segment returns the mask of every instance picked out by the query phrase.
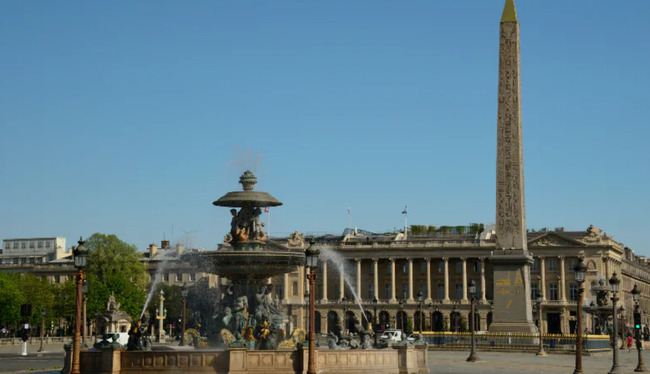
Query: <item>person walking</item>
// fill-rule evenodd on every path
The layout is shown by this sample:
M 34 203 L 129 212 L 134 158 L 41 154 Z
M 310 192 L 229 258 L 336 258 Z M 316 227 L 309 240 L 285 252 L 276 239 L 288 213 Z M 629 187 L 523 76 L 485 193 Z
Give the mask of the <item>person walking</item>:
M 633 343 L 633 339 L 631 334 L 628 333 L 627 337 L 627 341 L 628 353 L 631 352 L 631 348 Z

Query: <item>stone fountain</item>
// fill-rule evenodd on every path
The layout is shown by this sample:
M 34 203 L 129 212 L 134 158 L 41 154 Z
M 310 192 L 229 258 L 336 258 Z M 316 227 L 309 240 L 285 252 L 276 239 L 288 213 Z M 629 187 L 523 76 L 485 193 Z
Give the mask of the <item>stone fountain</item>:
M 304 252 L 283 246 L 268 239 L 259 218 L 264 208 L 283 205 L 282 203 L 268 193 L 254 190 L 257 179 L 251 171 L 245 171 L 239 180 L 243 187 L 242 191 L 229 192 L 212 203 L 216 206 L 229 207 L 232 215 L 230 232 L 224 237 L 224 243 L 217 251 L 203 253 L 198 256 L 200 263 L 209 268 L 205 270 L 229 279 L 231 283 L 225 290 L 224 296 L 217 306 L 215 317 L 219 323 L 221 339 L 230 347 L 245 346 L 249 348 L 266 349 L 276 349 L 276 337 L 285 334 L 281 331 L 283 320 L 282 306 L 276 305 L 271 294 L 272 288 L 267 283 L 270 277 L 291 272 L 304 263 Z

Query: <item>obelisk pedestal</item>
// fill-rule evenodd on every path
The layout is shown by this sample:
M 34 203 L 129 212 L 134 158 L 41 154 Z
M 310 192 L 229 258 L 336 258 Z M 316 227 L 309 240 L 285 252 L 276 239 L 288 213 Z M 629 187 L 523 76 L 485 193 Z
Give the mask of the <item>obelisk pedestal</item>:
M 494 288 L 493 303 L 494 301 L 493 321 L 489 328 L 490 332 L 533 332 L 537 331 L 532 318 L 529 267 L 532 263 L 532 256 L 528 255 L 526 232 L 522 138 L 521 87 L 519 43 L 519 26 L 513 0 L 506 0 L 500 26 L 499 79 L 498 96 L 496 206 L 496 248 L 489 260 L 493 266 Z

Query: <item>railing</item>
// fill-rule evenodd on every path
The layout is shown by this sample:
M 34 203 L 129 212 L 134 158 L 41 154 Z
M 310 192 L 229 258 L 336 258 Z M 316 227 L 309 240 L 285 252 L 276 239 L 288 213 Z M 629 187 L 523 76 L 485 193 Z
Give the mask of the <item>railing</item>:
M 482 350 L 510 350 L 536 352 L 539 348 L 539 335 L 527 333 L 501 333 L 475 332 L 475 340 L 476 348 Z M 469 349 L 471 344 L 471 333 L 467 332 L 422 332 L 424 340 L 429 344 L 429 349 Z M 552 352 L 566 352 L 575 351 L 576 345 L 576 336 L 572 334 L 543 334 L 542 338 L 543 340 L 544 350 Z M 608 351 L 610 348 L 610 339 L 608 335 L 586 335 L 582 337 L 583 339 L 583 352 L 588 353 Z
M 63 337 L 44 337 L 43 340 L 44 344 L 47 344 L 60 342 L 64 343 L 73 341 L 71 336 L 65 336 Z M 22 338 L 18 337 L 12 338 L 0 338 L 0 346 L 5 345 L 22 345 Z M 40 336 L 33 336 L 29 338 L 28 344 L 32 345 L 36 344 L 40 344 Z

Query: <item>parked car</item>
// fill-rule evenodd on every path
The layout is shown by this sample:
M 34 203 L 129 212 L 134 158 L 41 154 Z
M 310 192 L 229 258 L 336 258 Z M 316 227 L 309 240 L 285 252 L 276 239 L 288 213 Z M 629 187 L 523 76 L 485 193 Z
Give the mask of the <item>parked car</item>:
M 384 331 L 380 337 L 380 341 L 384 343 L 392 344 L 393 343 L 400 342 L 403 340 L 404 336 L 403 332 L 399 329 L 389 329 Z

